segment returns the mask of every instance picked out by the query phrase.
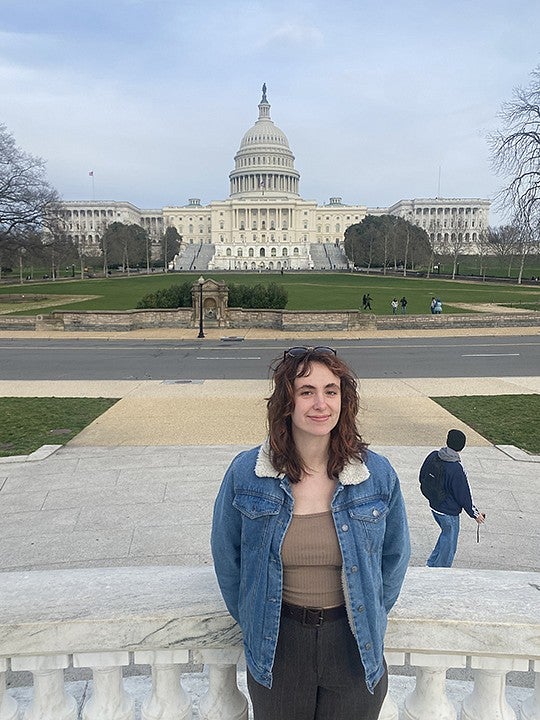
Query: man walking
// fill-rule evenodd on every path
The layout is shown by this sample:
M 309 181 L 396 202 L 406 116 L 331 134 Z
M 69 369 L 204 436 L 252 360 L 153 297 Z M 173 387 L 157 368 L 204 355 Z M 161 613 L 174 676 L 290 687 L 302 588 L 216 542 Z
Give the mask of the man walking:
M 466 435 L 459 430 L 453 428 L 448 433 L 445 447 L 430 453 L 426 458 L 420 470 L 420 484 L 422 493 L 428 498 L 433 516 L 441 531 L 436 544 L 426 563 L 430 567 L 451 567 L 457 548 L 460 525 L 460 514 L 462 509 L 479 524 L 485 522 L 485 515 L 474 506 L 466 473 L 462 467 L 459 453 L 466 444 Z

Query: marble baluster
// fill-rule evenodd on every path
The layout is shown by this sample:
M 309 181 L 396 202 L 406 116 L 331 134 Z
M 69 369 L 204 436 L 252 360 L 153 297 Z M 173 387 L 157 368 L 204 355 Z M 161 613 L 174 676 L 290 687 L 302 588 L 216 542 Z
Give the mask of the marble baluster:
M 447 655 L 424 653 L 410 653 L 410 664 L 416 668 L 416 680 L 415 689 L 404 700 L 404 717 L 408 720 L 455 720 L 457 716 L 456 709 L 448 697 L 446 691 L 446 672 L 449 667 L 466 667 L 466 657 L 459 655 Z
M 18 716 L 18 705 L 14 698 L 9 695 L 6 691 L 6 682 L 7 658 L 0 658 L 0 720 L 15 720 Z
M 132 720 L 134 716 L 134 701 L 125 690 L 122 675 L 122 667 L 129 664 L 129 653 L 122 651 L 116 652 L 78 653 L 73 655 L 73 667 L 91 667 L 93 674 L 93 690 L 90 697 L 83 706 L 82 715 L 82 720 Z
M 248 704 L 247 699 L 239 689 L 237 683 L 237 664 L 243 653 L 240 649 L 204 649 L 194 653 L 194 660 L 205 664 L 208 669 L 209 685 L 207 693 L 202 697 L 199 706 L 199 712 L 201 720 L 248 720 Z
M 398 707 L 392 696 L 389 687 L 389 690 L 386 696 L 381 709 L 378 720 L 398 720 Z M 399 652 L 385 652 L 385 659 L 388 666 L 402 666 L 405 662 L 405 653 Z
M 52 655 L 50 656 L 23 656 L 12 658 L 11 665 L 14 671 L 24 670 L 33 672 L 33 697 L 30 705 L 24 714 L 24 720 L 77 720 L 77 705 L 75 699 L 66 693 L 64 679 L 64 670 L 69 664 L 69 655 Z
M 471 659 L 471 667 L 474 671 L 474 687 L 472 692 L 464 699 L 462 707 L 462 720 L 515 720 L 516 716 L 506 699 L 505 693 L 506 685 L 506 673 L 513 670 L 520 671 L 528 671 L 528 660 L 487 657 L 473 657 Z
M 540 661 L 536 660 L 532 662 L 532 668 L 535 673 L 535 681 L 534 690 L 530 697 L 522 704 L 521 711 L 521 716 L 522 720 L 540 720 Z
M 191 702 L 181 683 L 181 668 L 178 666 L 189 662 L 189 651 L 184 649 L 172 650 L 136 651 L 133 656 L 136 664 L 149 664 L 152 668 L 152 692 L 144 701 L 141 710 L 141 720 L 191 720 L 192 716 Z

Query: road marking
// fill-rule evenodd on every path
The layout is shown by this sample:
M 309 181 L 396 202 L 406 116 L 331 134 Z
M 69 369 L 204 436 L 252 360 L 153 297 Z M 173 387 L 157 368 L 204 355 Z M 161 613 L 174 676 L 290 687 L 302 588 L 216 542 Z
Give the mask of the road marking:
M 491 353 L 487 354 L 462 354 L 462 357 L 501 357 L 514 356 L 518 356 L 521 354 L 519 353 Z

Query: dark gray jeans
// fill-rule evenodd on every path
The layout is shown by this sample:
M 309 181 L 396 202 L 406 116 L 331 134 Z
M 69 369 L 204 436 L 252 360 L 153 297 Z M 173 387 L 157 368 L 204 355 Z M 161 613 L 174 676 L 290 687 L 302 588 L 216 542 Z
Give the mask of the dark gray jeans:
M 254 710 L 254 720 L 377 720 L 387 689 L 388 682 L 387 671 L 376 687 L 374 694 L 370 693 L 365 683 L 364 670 L 355 641 L 346 618 L 323 624 L 321 627 L 305 626 L 293 619 L 282 617 L 273 671 L 273 684 L 271 690 L 256 682 L 248 671 L 248 687 Z

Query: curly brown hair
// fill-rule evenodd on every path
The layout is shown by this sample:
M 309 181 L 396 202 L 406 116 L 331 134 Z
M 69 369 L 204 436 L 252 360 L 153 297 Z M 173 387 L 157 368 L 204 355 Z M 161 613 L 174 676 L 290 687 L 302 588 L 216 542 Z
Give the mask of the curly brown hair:
M 293 437 L 291 417 L 294 409 L 294 382 L 296 378 L 309 375 L 313 363 L 319 363 L 325 366 L 335 375 L 340 378 L 341 396 L 341 410 L 339 420 L 330 434 L 327 469 L 329 477 L 337 478 L 347 463 L 354 459 L 365 460 L 367 445 L 362 439 L 356 424 L 359 402 L 356 377 L 346 363 L 331 352 L 315 349 L 306 350 L 303 356 L 288 356 L 286 351 L 283 358 L 276 362 L 273 368 L 273 392 L 267 400 L 267 417 L 271 462 L 275 469 L 286 474 L 292 483 L 299 482 L 302 476 L 307 470 L 296 447 Z

